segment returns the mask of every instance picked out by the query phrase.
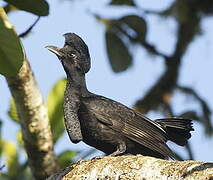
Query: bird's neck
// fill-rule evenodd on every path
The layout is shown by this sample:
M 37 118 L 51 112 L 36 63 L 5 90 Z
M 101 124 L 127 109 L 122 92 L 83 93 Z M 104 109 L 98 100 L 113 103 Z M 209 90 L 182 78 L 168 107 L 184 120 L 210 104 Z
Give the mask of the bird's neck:
M 67 80 L 67 86 L 66 90 L 69 91 L 71 92 L 69 93 L 73 93 L 77 94 L 76 93 L 81 96 L 88 96 L 90 93 L 87 89 L 86 83 L 85 76 L 84 74 L 78 74 L 78 72 L 74 73 L 76 74 L 69 75 L 68 73 Z

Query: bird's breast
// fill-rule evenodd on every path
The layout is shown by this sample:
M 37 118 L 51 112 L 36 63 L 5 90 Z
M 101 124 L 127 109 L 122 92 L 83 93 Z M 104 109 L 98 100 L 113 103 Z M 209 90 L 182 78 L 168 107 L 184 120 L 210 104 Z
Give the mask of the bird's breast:
M 108 154 L 112 153 L 116 148 L 117 142 L 119 140 L 119 136 L 118 133 L 113 130 L 105 124 L 101 123 L 98 119 L 98 118 L 90 109 L 89 105 L 85 103 L 82 103 L 81 105 L 78 113 L 81 126 L 81 129 L 83 137 L 83 141 L 87 144 L 96 148 Z

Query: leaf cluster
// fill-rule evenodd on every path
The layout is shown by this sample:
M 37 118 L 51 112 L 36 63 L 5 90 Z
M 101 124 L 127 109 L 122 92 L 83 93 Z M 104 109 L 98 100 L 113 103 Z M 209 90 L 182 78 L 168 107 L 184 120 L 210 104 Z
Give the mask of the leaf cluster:
M 201 1 L 197 0 L 193 1 L 180 0 L 172 2 L 169 7 L 160 11 L 156 11 L 141 9 L 133 0 L 127 1 L 111 0 L 109 5 L 116 6 L 128 6 L 135 10 L 134 14 L 125 15 L 118 18 L 104 18 L 99 14 L 95 14 L 95 16 L 99 21 L 105 25 L 106 29 L 105 35 L 106 43 L 106 49 L 111 67 L 114 72 L 122 72 L 129 68 L 133 64 L 134 56 L 134 48 L 130 48 L 136 44 L 152 55 L 161 57 L 165 63 L 165 70 L 155 84 L 153 84 L 143 97 L 137 100 L 134 106 L 134 108 L 142 113 L 147 113 L 152 110 L 162 113 L 165 116 L 177 116 L 192 119 L 198 121 L 204 128 L 207 135 L 211 136 L 213 133 L 213 126 L 211 120 L 211 109 L 208 104 L 193 87 L 183 86 L 179 83 L 180 72 L 182 59 L 190 44 L 192 43 L 196 36 L 201 35 L 202 30 L 201 28 L 201 24 L 204 18 L 213 14 L 213 1 Z M 171 54 L 166 54 L 161 52 L 152 44 L 147 39 L 147 34 L 149 33 L 148 22 L 148 16 L 156 16 L 164 21 L 167 17 L 175 21 L 177 27 L 175 37 L 176 35 L 176 41 L 173 53 Z M 175 114 L 173 110 L 175 107 L 172 106 L 173 95 L 178 92 L 183 96 L 187 96 L 193 97 L 194 102 L 200 105 L 200 111 L 193 109 L 187 109 L 183 112 L 179 114 Z M 189 155 L 189 159 L 193 159 L 193 154 L 189 145 L 186 148 Z M 182 159 L 178 154 L 180 160 Z

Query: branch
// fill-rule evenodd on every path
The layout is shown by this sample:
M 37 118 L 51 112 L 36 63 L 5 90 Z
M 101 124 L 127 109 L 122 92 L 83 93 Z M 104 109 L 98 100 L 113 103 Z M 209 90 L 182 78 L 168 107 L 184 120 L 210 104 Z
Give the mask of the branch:
M 0 172 L 5 166 L 5 165 L 1 165 L 0 168 Z
M 157 82 L 150 89 L 146 95 L 135 103 L 134 107 L 139 111 L 143 113 L 146 113 L 151 110 L 155 110 L 166 103 L 167 104 L 170 100 L 172 96 L 173 91 L 176 87 L 179 76 L 179 71 L 181 63 L 182 58 L 187 49 L 197 33 L 197 29 L 200 25 L 200 20 L 194 12 L 192 7 L 186 7 L 189 8 L 190 16 L 188 17 L 188 21 L 176 21 L 178 22 L 177 33 L 177 41 L 175 47 L 175 49 L 173 55 L 169 57 L 165 56 L 164 58 L 166 63 L 166 69 Z M 163 57 L 160 53 L 159 55 Z
M 73 165 L 59 173 L 55 174 L 48 178 L 48 180 L 60 180 L 58 179 L 67 180 L 71 179 L 74 180 L 81 179 L 85 179 L 89 180 L 96 179 L 102 180 L 107 179 L 121 179 L 119 180 L 132 179 L 139 180 L 144 179 L 149 180 L 176 179 L 191 179 L 189 180 L 209 179 L 213 178 L 212 172 L 213 170 L 213 163 L 208 162 L 188 161 L 172 161 L 164 160 L 146 156 L 139 155 L 135 156 L 129 156 L 121 156 L 113 157 L 107 156 L 100 159 L 95 159 L 87 161 L 82 161 Z
M 53 151 L 53 143 L 52 136 L 50 128 L 47 110 L 45 106 L 40 92 L 35 81 L 34 77 L 29 64 L 27 60 L 25 60 L 22 67 L 20 71 L 16 77 L 7 77 L 6 79 L 10 90 L 15 102 L 17 111 L 21 124 L 23 138 L 29 161 L 29 164 L 33 174 L 36 179 L 44 179 L 50 175 L 57 171 L 58 167 L 57 165 L 56 158 Z
M 144 47 L 147 51 L 153 55 L 159 56 L 165 59 L 166 60 L 168 60 L 169 57 L 165 54 L 157 50 L 157 48 L 152 44 L 145 40 L 143 41 L 139 40 L 138 37 L 133 37 L 129 34 L 128 33 L 128 32 L 118 25 L 115 24 L 114 26 L 124 35 L 127 37 L 128 37 L 129 40 L 135 43 L 137 43 Z
M 168 59 L 166 65 L 167 65 L 166 70 L 161 76 L 157 82 L 153 85 L 144 97 L 139 100 L 135 103 L 134 108 L 138 111 L 145 114 L 149 111 L 151 110 L 155 110 L 159 108 L 161 106 L 169 103 L 172 96 L 172 94 L 174 87 L 176 87 L 177 80 L 178 76 L 179 68 L 179 58 L 178 60 L 174 59 Z

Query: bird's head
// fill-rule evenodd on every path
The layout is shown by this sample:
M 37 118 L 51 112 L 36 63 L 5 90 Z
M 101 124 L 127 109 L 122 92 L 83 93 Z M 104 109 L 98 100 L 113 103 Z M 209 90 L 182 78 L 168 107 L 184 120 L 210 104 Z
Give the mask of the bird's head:
M 73 33 L 67 33 L 65 34 L 64 35 L 65 39 L 65 43 L 63 48 L 61 48 L 54 46 L 46 46 L 46 48 L 52 52 L 57 55 L 57 56 L 61 62 L 66 72 L 68 73 L 71 71 L 78 71 L 84 74 L 88 72 L 90 68 L 90 57 L 88 48 L 84 41 L 77 35 Z

